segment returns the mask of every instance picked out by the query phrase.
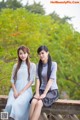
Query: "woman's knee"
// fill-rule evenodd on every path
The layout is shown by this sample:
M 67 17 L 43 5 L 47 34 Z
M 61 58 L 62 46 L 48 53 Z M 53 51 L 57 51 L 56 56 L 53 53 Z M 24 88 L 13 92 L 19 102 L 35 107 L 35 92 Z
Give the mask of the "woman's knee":
M 37 103 L 38 106 L 42 107 L 43 105 L 42 99 L 41 101 L 40 99 Z
M 37 99 L 33 99 L 31 103 L 32 104 L 34 105 L 37 104 L 38 99 L 37 101 Z

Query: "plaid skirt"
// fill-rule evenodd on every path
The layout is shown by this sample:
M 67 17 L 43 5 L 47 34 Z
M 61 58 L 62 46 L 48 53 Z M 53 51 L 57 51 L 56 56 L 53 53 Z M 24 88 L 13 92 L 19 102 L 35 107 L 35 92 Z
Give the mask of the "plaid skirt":
M 48 91 L 48 92 L 45 98 L 42 99 L 43 105 L 43 106 L 47 107 L 51 107 L 52 104 L 57 100 L 58 100 L 59 94 L 58 93 L 58 89 L 56 89 L 52 90 Z M 41 90 L 39 91 L 40 95 L 43 94 L 44 90 L 39 89 Z

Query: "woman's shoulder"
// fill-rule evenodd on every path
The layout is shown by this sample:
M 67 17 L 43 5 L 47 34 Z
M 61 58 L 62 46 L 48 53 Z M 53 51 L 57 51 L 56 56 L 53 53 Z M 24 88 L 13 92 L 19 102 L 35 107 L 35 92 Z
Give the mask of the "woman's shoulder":
M 52 67 L 55 67 L 53 66 L 57 67 L 57 62 L 53 61 L 52 62 Z
M 16 68 L 17 67 L 17 63 L 16 62 L 13 66 L 13 68 Z
M 30 64 L 31 68 L 33 65 L 35 68 L 36 64 L 32 62 Z
M 38 69 L 39 62 L 38 64 L 37 62 L 36 67 Z
M 16 62 L 13 66 L 12 70 L 15 71 L 17 67 L 17 63 Z

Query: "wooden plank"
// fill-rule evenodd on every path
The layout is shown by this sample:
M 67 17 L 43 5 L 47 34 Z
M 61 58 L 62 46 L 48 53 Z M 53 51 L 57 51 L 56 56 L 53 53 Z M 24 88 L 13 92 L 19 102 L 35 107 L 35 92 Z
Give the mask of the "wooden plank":
M 68 114 L 75 114 L 80 115 L 80 105 L 68 104 L 62 104 L 64 105 L 60 104 L 53 104 L 52 106 L 48 108 L 44 107 L 43 106 L 43 111 L 44 111 L 48 114 L 50 112 L 54 114 L 65 114 L 63 115 Z
M 63 99 L 59 99 L 54 103 L 57 104 L 73 104 L 80 105 L 80 100 L 69 100 Z M 7 99 L 9 97 L 6 95 L 0 95 L 0 99 Z
M 46 112 L 48 115 L 50 113 L 55 114 L 68 115 L 73 114 L 80 115 L 80 100 L 70 100 L 62 99 L 58 99 L 51 107 L 47 108 L 43 107 L 42 112 Z M 0 109 L 4 109 L 5 106 L 7 101 L 8 97 L 7 95 L 0 95 Z
M 69 100 L 63 99 L 59 99 L 54 103 L 65 104 L 69 104 L 80 105 L 80 100 Z
M 8 96 L 6 95 L 0 95 L 0 99 L 8 99 Z

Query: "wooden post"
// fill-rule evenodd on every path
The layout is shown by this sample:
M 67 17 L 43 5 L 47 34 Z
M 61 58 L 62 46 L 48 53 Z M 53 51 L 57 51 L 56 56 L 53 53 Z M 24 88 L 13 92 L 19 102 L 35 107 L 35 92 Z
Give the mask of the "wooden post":
M 47 115 L 44 111 L 42 114 L 41 112 L 41 115 L 39 119 L 40 120 L 48 120 Z
M 79 120 L 77 116 L 74 114 L 75 115 L 71 115 L 70 114 L 71 120 Z
M 62 116 L 59 114 L 50 114 L 49 116 L 49 120 L 63 120 Z

